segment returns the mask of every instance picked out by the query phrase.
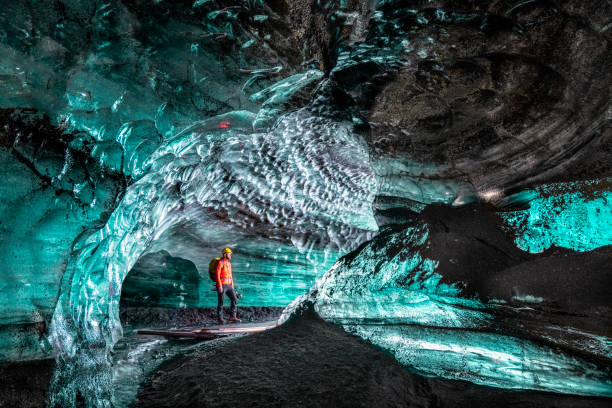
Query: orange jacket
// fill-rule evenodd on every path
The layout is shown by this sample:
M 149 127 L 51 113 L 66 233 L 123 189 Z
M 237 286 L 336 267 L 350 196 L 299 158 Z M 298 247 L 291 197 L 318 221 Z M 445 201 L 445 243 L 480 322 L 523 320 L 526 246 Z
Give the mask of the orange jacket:
M 232 270 L 230 261 L 222 257 L 217 264 L 216 273 L 216 284 L 218 288 L 221 288 L 223 284 L 233 285 Z

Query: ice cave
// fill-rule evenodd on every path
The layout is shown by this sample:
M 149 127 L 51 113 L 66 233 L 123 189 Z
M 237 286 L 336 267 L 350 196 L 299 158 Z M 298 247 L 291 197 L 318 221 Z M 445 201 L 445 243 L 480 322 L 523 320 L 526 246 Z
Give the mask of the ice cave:
M 97 408 L 174 407 L 610 407 L 612 394 L 612 2 L 596 0 L 10 0 L 0 8 L 0 172 L 0 407 Z M 226 319 L 217 313 L 222 298 Z

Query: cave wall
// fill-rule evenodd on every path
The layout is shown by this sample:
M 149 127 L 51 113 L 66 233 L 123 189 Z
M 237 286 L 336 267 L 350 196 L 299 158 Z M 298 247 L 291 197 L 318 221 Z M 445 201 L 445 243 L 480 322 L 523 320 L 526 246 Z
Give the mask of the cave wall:
M 236 267 L 243 276 L 245 301 L 280 305 L 301 294 L 342 255 L 375 238 L 381 228 L 413 222 L 425 207 L 435 202 L 458 206 L 477 201 L 494 204 L 517 247 L 534 253 L 558 246 L 587 251 L 610 244 L 611 123 L 610 118 L 610 3 L 602 1 L 515 2 L 505 1 L 267 1 L 56 1 L 44 3 L 26 0 L 7 4 L 0 13 L 0 101 L 2 176 L 0 183 L 1 254 L 5 260 L 0 289 L 2 359 L 19 360 L 55 355 L 81 359 L 81 365 L 60 364 L 55 384 L 68 402 L 81 384 L 68 379 L 93 360 L 104 367 L 104 357 L 121 333 L 117 312 L 123 280 L 145 252 L 164 250 L 192 261 L 200 272 L 223 246 L 237 247 Z M 87 401 L 97 401 L 104 392 L 103 386 L 86 394 Z
M 306 34 L 293 38 L 287 36 L 301 16 L 291 17 L 286 5 L 255 2 L 228 13 L 218 11 L 230 5 L 126 1 L 100 2 L 20 1 L 5 5 L 0 14 L 0 55 L 3 62 L 0 85 L 2 177 L 1 213 L 2 237 L 0 252 L 4 260 L 1 296 L 4 359 L 28 359 L 44 355 L 37 344 L 50 319 L 69 257 L 77 240 L 102 227 L 123 196 L 127 187 L 143 175 L 149 165 L 145 161 L 163 141 L 195 121 L 235 109 L 259 110 L 263 101 L 250 100 L 250 95 L 301 69 L 305 57 L 295 51 Z M 296 99 L 274 104 L 277 113 L 290 107 Z M 10 340 L 15 332 L 23 329 L 28 334 L 16 341 Z M 307 67 L 319 65 L 309 54 Z M 30 329 L 36 324 L 41 327 L 40 332 Z

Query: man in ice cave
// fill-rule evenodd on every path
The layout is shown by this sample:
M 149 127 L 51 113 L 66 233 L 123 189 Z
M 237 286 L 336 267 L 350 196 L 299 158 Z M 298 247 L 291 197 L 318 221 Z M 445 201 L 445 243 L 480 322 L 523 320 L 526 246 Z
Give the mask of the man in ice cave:
M 231 265 L 232 251 L 228 248 L 224 248 L 222 251 L 222 257 L 218 262 L 216 268 L 216 287 L 218 294 L 218 306 L 217 311 L 219 324 L 224 324 L 225 322 L 223 315 L 223 301 L 225 293 L 230 298 L 231 304 L 230 311 L 231 315 L 228 321 L 231 323 L 236 323 L 241 321 L 236 317 L 237 309 L 237 295 L 234 288 Z

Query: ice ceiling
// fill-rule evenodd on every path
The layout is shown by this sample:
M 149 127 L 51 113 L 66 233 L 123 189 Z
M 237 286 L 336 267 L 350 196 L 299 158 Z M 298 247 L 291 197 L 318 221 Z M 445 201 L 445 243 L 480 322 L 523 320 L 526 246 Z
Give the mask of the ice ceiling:
M 610 88 L 610 4 L 603 2 L 560 2 L 555 7 L 536 2 L 304 1 L 41 1 L 27 0 L 6 4 L 0 12 L 0 96 L 2 180 L 0 253 L 5 262 L 0 283 L 0 339 L 2 360 L 25 360 L 54 355 L 59 358 L 52 390 L 52 404 L 72 406 L 78 391 L 91 406 L 112 405 L 110 351 L 122 334 L 118 315 L 123 283 L 147 293 L 166 279 L 182 288 L 156 299 L 157 304 L 176 307 L 213 305 L 205 270 L 209 262 L 225 245 L 235 249 L 234 267 L 245 304 L 312 307 L 325 318 L 393 353 L 400 362 L 423 373 L 508 388 L 526 388 L 589 395 L 612 395 L 610 378 L 609 299 L 598 291 L 610 287 L 609 259 L 612 242 Z M 168 272 L 180 264 L 203 275 L 200 284 Z M 164 259 L 158 282 L 137 277 L 160 269 L 154 259 Z

